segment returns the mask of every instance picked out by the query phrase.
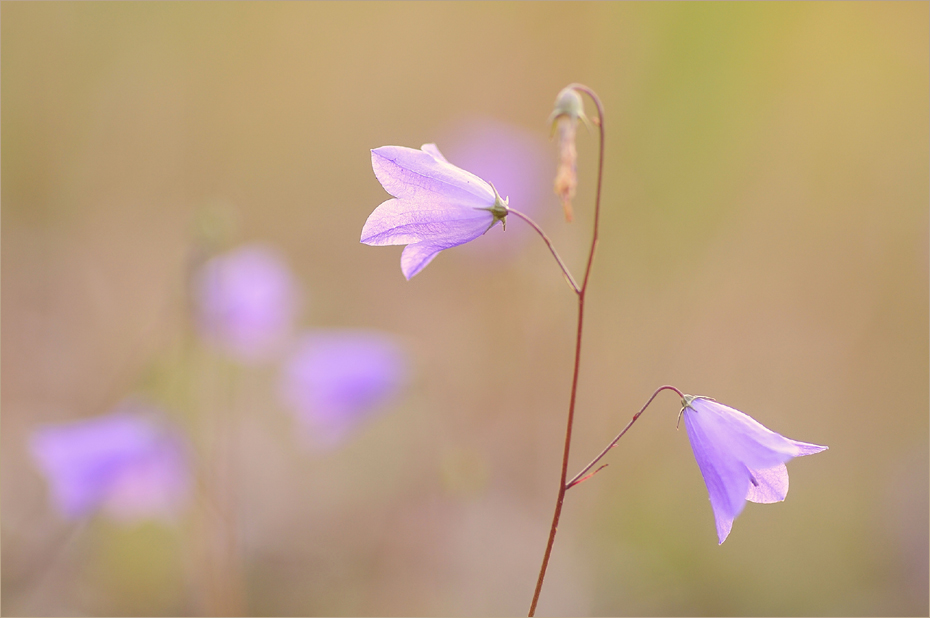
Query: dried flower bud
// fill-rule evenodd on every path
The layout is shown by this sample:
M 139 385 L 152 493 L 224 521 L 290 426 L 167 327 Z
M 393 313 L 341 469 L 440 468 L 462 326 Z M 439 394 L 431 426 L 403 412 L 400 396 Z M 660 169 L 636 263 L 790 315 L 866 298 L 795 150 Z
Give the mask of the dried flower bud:
M 561 200 L 567 222 L 572 222 L 572 198 L 574 197 L 577 184 L 577 154 L 575 143 L 577 125 L 579 118 L 587 124 L 589 119 L 585 116 L 581 95 L 571 87 L 567 87 L 558 94 L 554 109 L 549 119 L 554 129 L 557 125 L 559 134 L 559 163 L 554 184 L 554 190 Z
M 571 87 L 565 87 L 557 96 L 554 109 L 549 119 L 550 123 L 563 116 L 570 118 L 577 125 L 577 120 L 581 119 L 587 122 L 584 112 L 583 102 L 581 96 L 576 90 Z
M 577 175 L 576 171 L 577 155 L 575 144 L 576 124 L 567 117 L 563 116 L 557 119 L 559 134 L 559 163 L 554 184 L 554 190 L 561 200 L 567 223 L 573 220 L 572 208 L 572 200 L 575 194 L 577 183 Z

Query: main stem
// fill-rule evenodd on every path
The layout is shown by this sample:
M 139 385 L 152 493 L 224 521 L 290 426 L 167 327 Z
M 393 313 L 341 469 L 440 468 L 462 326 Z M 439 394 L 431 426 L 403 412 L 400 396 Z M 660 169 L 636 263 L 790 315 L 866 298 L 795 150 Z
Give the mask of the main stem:
M 599 159 L 592 240 L 582 284 L 577 289 L 578 311 L 574 365 L 560 480 L 556 504 L 547 544 L 528 616 L 534 616 L 550 558 L 568 484 L 566 483 L 576 399 L 580 364 L 585 297 L 592 267 L 597 242 L 604 160 L 604 129 L 603 108 L 597 95 L 589 88 L 580 84 L 571 84 L 572 88 L 588 95 L 595 104 L 598 114 L 599 142 Z

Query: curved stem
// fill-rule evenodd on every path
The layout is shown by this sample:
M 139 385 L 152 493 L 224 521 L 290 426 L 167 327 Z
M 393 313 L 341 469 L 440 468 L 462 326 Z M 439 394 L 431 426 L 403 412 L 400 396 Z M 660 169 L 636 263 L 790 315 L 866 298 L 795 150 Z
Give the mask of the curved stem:
M 599 142 L 599 157 L 593 230 L 593 235 L 584 277 L 582 283 L 582 290 L 586 289 L 590 275 L 598 238 L 599 222 L 605 150 L 603 108 L 599 98 L 593 90 L 581 84 L 573 83 L 570 87 L 585 93 L 591 98 L 597 108 L 598 116 L 598 125 L 600 137 Z
M 567 267 L 562 260 L 546 234 L 532 219 L 523 213 L 514 209 L 508 207 L 508 214 L 514 214 L 523 220 L 535 230 L 546 244 L 562 271 L 568 284 L 577 295 L 580 291 L 580 289 Z
M 596 457 L 583 469 L 567 483 L 566 490 L 576 485 L 582 481 L 585 474 L 599 462 L 607 453 L 610 449 L 614 447 L 617 443 L 636 421 L 662 390 L 671 390 L 677 393 L 682 399 L 685 396 L 676 388 L 669 385 L 664 385 L 657 389 L 641 409 L 604 450 Z
M 589 88 L 580 84 L 572 84 L 570 87 L 585 93 L 594 101 L 598 114 L 599 140 L 599 159 L 592 241 L 584 276 L 581 286 L 577 288 L 578 306 L 578 313 L 574 365 L 561 472 L 559 488 L 555 509 L 546 548 L 528 616 L 534 616 L 550 558 L 567 488 L 566 482 L 579 374 L 585 297 L 597 244 L 601 194 L 604 160 L 604 119 L 603 108 L 597 95 Z

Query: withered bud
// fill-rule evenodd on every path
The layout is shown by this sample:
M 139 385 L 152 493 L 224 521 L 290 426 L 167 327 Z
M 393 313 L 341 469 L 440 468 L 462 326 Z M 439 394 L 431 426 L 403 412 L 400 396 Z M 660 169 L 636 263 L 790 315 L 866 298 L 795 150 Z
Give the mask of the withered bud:
M 571 222 L 573 218 L 572 201 L 576 191 L 577 181 L 576 167 L 577 159 L 577 153 L 575 144 L 576 130 L 576 123 L 563 115 L 557 119 L 559 134 L 559 163 L 554 183 L 554 190 L 561 200 L 566 221 Z
M 558 128 L 559 142 L 559 163 L 554 184 L 554 190 L 561 200 L 567 223 L 573 220 L 572 203 L 577 184 L 577 153 L 575 143 L 577 126 L 579 118 L 587 124 L 589 119 L 585 116 L 581 95 L 571 87 L 567 87 L 558 94 L 553 111 L 549 119 L 553 129 Z

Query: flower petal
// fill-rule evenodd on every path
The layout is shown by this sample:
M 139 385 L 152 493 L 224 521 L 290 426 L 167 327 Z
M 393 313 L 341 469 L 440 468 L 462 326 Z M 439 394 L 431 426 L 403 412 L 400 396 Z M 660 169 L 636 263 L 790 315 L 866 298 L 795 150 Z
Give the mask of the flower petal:
M 790 440 L 797 447 L 798 451 L 797 456 L 804 456 L 828 450 L 828 446 L 825 446 Z
M 715 518 L 719 543 L 723 542 L 729 533 L 733 519 L 740 514 L 745 504 L 747 488 L 750 484 L 748 468 L 725 449 L 727 444 L 716 442 L 705 430 L 703 421 L 708 415 L 701 415 L 689 407 L 684 410 L 685 425 L 695 458 L 705 482 Z
M 466 206 L 477 208 L 488 208 L 494 205 L 496 198 L 493 190 L 489 184 L 476 176 L 449 163 L 445 159 L 433 144 L 428 144 L 428 150 L 418 150 L 397 146 L 386 146 L 372 150 L 372 166 L 376 176 L 386 191 L 395 197 L 410 200 L 421 205 L 432 202 L 438 197 Z
M 446 202 L 438 202 L 425 205 L 408 200 L 395 198 L 382 203 L 371 214 L 363 227 L 360 240 L 364 244 L 378 246 L 415 243 L 425 240 L 450 239 L 449 247 L 467 242 L 479 236 L 489 229 L 494 221 L 494 216 L 489 210 L 467 207 L 462 207 Z
M 421 146 L 421 150 L 429 154 L 439 161 L 446 163 L 448 163 L 447 159 L 445 158 L 434 143 L 429 143 Z
M 771 503 L 783 501 L 787 495 L 789 484 L 788 472 L 784 464 L 780 464 L 771 468 L 758 470 L 750 469 L 750 483 L 746 499 L 756 503 Z
M 401 257 L 401 265 L 402 271 L 406 279 L 409 280 L 424 268 L 443 250 L 449 247 L 442 244 L 423 242 L 408 245 L 404 250 Z
M 769 468 L 785 462 L 798 455 L 799 450 L 794 442 L 768 429 L 744 413 L 714 401 L 695 397 L 690 406 L 700 418 L 699 423 L 710 440 L 715 444 L 724 445 L 733 457 L 754 469 Z
M 732 524 L 736 516 L 725 515 L 714 510 L 715 520 L 715 525 L 718 536 L 718 546 L 726 540 L 732 528 Z
M 179 435 L 166 435 L 151 452 L 140 454 L 137 460 L 126 466 L 113 480 L 102 506 L 108 515 L 117 520 L 127 522 L 153 517 L 160 517 L 170 520 L 177 515 L 178 508 L 189 490 L 189 480 L 187 476 L 187 453 Z

